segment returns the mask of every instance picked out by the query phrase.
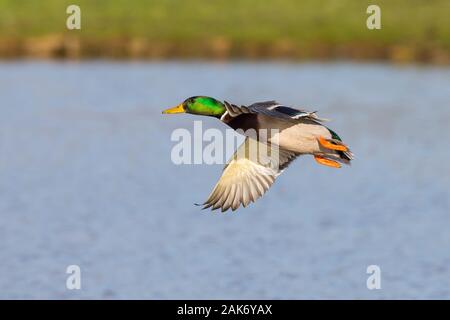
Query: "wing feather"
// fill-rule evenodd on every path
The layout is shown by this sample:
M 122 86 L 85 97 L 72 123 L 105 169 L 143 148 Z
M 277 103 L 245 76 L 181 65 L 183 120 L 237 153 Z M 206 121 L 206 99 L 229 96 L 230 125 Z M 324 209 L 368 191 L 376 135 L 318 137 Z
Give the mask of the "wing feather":
M 230 103 L 224 100 L 224 104 L 226 108 L 226 114 L 232 117 L 236 117 L 242 114 L 247 113 L 262 114 L 271 117 L 277 118 L 283 120 L 292 122 L 296 122 L 304 120 L 308 120 L 320 124 L 325 121 L 329 121 L 326 119 L 320 118 L 316 115 L 316 111 L 311 112 L 306 110 L 298 109 L 286 106 L 279 103 L 275 101 L 266 101 L 254 103 L 248 106 L 238 106 Z
M 214 210 L 220 208 L 223 212 L 229 209 L 236 210 L 242 204 L 244 207 L 260 198 L 271 186 L 274 182 L 276 178 L 287 166 L 291 162 L 296 158 L 297 154 L 284 150 L 277 152 L 273 152 L 274 148 L 247 137 L 245 141 L 236 151 L 229 162 L 225 167 L 221 177 L 215 186 L 210 195 L 204 204 L 204 209 L 211 207 Z M 271 151 L 268 155 L 264 155 L 256 154 L 262 145 Z

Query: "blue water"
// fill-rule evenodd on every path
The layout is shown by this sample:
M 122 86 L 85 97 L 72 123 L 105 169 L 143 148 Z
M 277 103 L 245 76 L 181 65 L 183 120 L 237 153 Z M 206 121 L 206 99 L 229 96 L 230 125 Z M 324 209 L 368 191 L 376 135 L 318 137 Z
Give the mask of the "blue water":
M 172 299 L 245 299 L 450 298 L 450 68 L 339 63 L 311 64 L 277 63 L 151 63 L 93 62 L 79 63 L 27 62 L 2 62 L 0 69 L 0 298 L 53 299 L 101 298 Z M 187 97 L 200 94 L 209 95 L 241 105 L 272 98 L 286 104 L 319 111 L 318 115 L 333 120 L 329 125 L 350 145 L 356 156 L 352 166 L 337 170 L 317 165 L 311 157 L 302 157 L 291 165 L 262 199 L 245 209 L 225 214 L 200 210 L 194 203 L 204 201 L 221 173 L 221 165 L 173 165 L 170 158 L 172 131 L 178 127 L 192 130 L 195 117 L 190 115 L 162 116 L 160 110 L 178 103 Z M 367 290 L 366 267 L 373 264 L 381 267 L 381 290 Z M 81 267 L 81 290 L 68 290 L 66 268 L 73 263 Z M 226 128 L 215 119 L 203 119 L 204 127 Z

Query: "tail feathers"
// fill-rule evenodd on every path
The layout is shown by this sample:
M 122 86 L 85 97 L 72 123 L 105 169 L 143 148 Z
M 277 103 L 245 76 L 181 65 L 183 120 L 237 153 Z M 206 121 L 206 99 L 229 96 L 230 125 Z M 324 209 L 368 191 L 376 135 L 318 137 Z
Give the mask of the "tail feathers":
M 346 164 L 350 165 L 350 163 L 354 158 L 354 157 L 353 153 L 349 150 L 344 152 L 342 151 L 338 151 L 338 154 L 342 162 Z
M 340 145 L 345 147 L 348 149 L 345 151 L 335 151 L 337 154 L 338 158 L 337 160 L 345 164 L 350 165 L 351 160 L 355 159 L 353 153 L 350 151 L 349 147 L 340 140 L 336 139 L 329 139 L 330 142 L 336 145 Z

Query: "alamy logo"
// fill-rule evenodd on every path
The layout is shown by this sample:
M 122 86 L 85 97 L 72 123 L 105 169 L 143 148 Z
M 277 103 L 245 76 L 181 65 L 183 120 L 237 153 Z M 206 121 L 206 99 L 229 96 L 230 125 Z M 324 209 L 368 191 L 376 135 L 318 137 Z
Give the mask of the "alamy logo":
M 67 277 L 66 284 L 66 288 L 70 290 L 74 290 L 74 289 L 78 290 L 81 289 L 81 270 L 79 266 L 77 265 L 69 265 L 66 270 L 66 274 L 71 274 Z
M 381 29 L 381 10 L 379 6 L 377 5 L 369 5 L 367 8 L 366 13 L 371 15 L 367 18 L 366 23 L 366 25 L 369 30 L 380 29 Z
M 71 15 L 67 17 L 66 24 L 67 29 L 72 30 L 77 29 L 81 29 L 81 10 L 79 6 L 77 5 L 69 5 L 66 10 L 66 13 Z
M 379 266 L 377 265 L 369 265 L 366 270 L 367 274 L 371 274 L 370 275 L 367 280 L 366 284 L 368 289 L 370 290 L 377 289 L 381 289 L 381 270 Z
M 186 164 L 226 164 L 226 156 L 231 154 L 236 150 L 233 156 L 234 159 L 244 158 L 244 157 L 264 165 L 276 166 L 279 162 L 278 129 L 249 129 L 245 131 L 241 129 L 226 129 L 225 134 L 221 131 L 214 128 L 209 128 L 203 131 L 202 121 L 194 121 L 193 136 L 189 130 L 182 128 L 175 129 L 171 135 L 171 141 L 176 142 L 171 151 L 171 159 L 173 163 L 177 165 Z M 239 134 L 243 135 L 249 138 L 248 148 L 239 148 L 238 138 Z

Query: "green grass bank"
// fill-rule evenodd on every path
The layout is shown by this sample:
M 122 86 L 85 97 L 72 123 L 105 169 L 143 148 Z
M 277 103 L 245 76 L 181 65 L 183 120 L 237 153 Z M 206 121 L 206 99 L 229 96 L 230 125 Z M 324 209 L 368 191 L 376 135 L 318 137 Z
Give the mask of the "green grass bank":
M 344 0 L 282 0 L 274 1 L 252 0 L 231 1 L 221 0 L 153 0 L 149 1 L 101 0 L 29 0 L 25 1 L 9 0 L 0 0 L 0 58 L 30 57 L 57 58 L 96 58 L 100 57 L 119 58 L 200 58 L 223 59 L 235 58 L 254 59 L 277 58 L 300 59 L 351 59 L 390 60 L 400 62 L 413 62 L 450 63 L 450 0 L 386 0 L 378 1 Z M 72 3 L 81 7 L 81 30 L 67 30 L 66 25 L 66 7 Z M 366 26 L 368 4 L 380 5 L 382 26 L 381 30 L 368 30 Z

